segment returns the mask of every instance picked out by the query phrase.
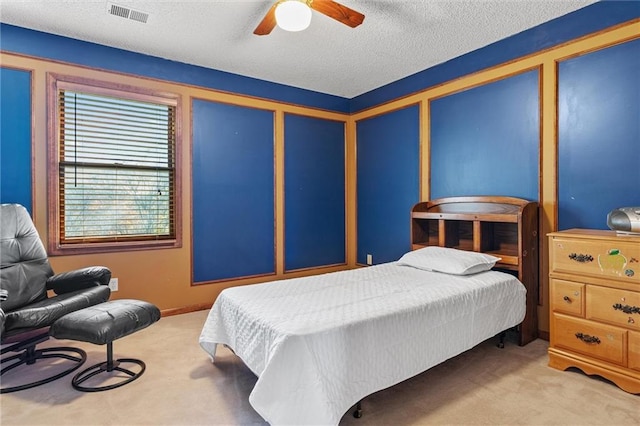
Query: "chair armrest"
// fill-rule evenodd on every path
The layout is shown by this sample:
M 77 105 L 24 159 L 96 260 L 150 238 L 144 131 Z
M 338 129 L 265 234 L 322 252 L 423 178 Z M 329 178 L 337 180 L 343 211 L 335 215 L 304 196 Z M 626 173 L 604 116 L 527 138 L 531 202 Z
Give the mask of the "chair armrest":
M 94 266 L 57 274 L 49 278 L 46 284 L 47 290 L 53 290 L 57 295 L 101 285 L 108 285 L 111 278 L 111 272 L 107 267 L 99 266 Z

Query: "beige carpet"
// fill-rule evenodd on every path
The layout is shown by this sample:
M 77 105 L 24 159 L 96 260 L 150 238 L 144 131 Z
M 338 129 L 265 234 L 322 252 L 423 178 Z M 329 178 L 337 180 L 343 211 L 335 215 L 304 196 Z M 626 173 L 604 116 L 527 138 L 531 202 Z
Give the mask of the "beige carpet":
M 355 419 L 347 412 L 342 420 L 341 425 L 494 425 L 640 425 L 640 397 L 626 393 L 605 380 L 587 376 L 578 371 L 561 372 L 547 367 L 547 342 L 538 340 L 522 348 L 509 341 L 502 351 L 489 341 L 416 377 L 363 399 L 363 418 Z M 147 369 L 141 378 L 123 387 L 104 392 L 80 394 L 70 386 L 71 375 L 34 389 L 1 395 L 1 425 L 244 425 L 265 423 L 247 401 L 256 379 L 240 360 L 226 349 L 221 349 L 216 363 L 212 364 L 207 355 L 198 345 L 198 337 L 207 312 L 193 313 L 163 318 L 151 327 L 114 342 L 115 357 L 137 357 L 146 361 Z M 53 340 L 49 344 L 83 347 L 89 355 L 87 366 L 104 360 L 107 347 Z M 12 372 L 2 379 L 5 385 L 12 383 Z

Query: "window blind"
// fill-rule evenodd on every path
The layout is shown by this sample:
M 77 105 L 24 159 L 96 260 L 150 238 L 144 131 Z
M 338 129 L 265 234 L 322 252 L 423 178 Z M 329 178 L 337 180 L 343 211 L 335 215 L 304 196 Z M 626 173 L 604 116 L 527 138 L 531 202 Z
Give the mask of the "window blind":
M 175 167 L 176 109 L 174 105 L 114 97 L 69 90 L 59 90 L 58 100 L 60 125 L 59 170 L 60 242 L 65 244 L 98 241 L 103 242 L 127 240 L 175 239 Z

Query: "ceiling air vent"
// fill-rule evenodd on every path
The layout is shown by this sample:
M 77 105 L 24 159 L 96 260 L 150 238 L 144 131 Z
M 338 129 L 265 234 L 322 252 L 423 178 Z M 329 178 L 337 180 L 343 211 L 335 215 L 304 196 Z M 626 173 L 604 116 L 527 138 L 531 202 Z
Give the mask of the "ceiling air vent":
M 131 10 L 129 17 L 129 19 L 131 19 L 139 22 L 146 23 L 149 16 L 149 14 L 147 13 L 134 10 Z
M 149 15 L 148 13 L 135 10 L 122 6 L 108 3 L 108 7 L 107 12 L 112 15 L 145 23 L 147 22 Z

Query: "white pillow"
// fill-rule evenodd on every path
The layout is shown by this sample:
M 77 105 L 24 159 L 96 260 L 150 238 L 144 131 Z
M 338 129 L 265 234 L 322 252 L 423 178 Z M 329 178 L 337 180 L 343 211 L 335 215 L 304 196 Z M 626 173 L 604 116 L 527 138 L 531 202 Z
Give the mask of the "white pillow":
M 468 275 L 490 270 L 501 258 L 482 253 L 461 250 L 436 246 L 429 246 L 414 251 L 408 252 L 401 257 L 398 262 L 399 264 L 413 267 L 429 271 L 441 272 L 454 275 Z

